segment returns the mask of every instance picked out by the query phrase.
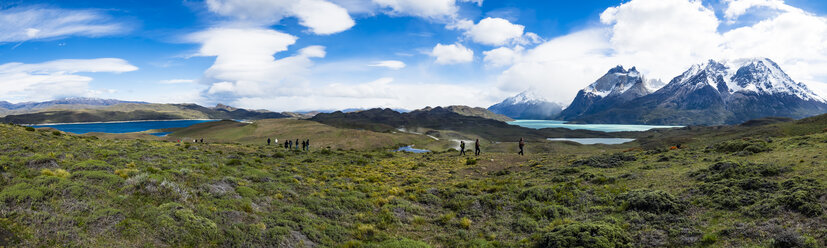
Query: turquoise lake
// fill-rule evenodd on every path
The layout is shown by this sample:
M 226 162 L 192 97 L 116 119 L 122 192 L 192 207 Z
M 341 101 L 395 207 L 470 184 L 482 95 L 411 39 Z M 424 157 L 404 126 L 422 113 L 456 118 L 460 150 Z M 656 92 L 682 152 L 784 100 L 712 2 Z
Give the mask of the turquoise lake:
M 668 126 L 646 125 L 609 124 L 566 124 L 565 121 L 551 120 L 516 120 L 516 121 L 507 122 L 512 125 L 522 126 L 523 127 L 536 129 L 547 128 L 564 128 L 576 130 L 588 130 L 608 132 L 638 131 L 645 131 L 656 128 L 670 128 L 683 127 L 681 126 Z
M 218 120 L 170 120 L 168 121 L 142 121 L 120 122 L 86 123 L 54 124 L 33 125 L 34 128 L 47 127 L 54 128 L 61 131 L 78 134 L 83 134 L 92 132 L 111 133 L 123 133 L 140 132 L 154 129 L 173 128 L 187 127 L 195 124 L 216 121 Z M 154 133 L 152 135 L 163 136 L 169 133 Z

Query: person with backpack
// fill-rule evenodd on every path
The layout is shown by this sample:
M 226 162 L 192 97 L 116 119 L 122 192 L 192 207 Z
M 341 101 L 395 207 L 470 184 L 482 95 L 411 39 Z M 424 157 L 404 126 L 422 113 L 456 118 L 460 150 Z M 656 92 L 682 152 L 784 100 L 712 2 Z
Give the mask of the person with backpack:
M 305 142 L 306 144 L 306 150 L 309 151 L 310 147 L 310 142 L 308 138 Z
M 465 145 L 464 141 L 460 141 L 460 156 L 465 155 L 466 155 L 465 150 Z
M 524 149 L 525 143 L 523 138 L 521 137 L 519 141 L 519 152 L 518 154 L 522 156 L 524 155 Z
M 481 155 L 480 154 L 481 152 L 479 139 L 476 139 L 475 146 L 475 156 Z
M 271 145 L 271 140 L 269 137 L 267 140 L 267 144 L 268 146 Z

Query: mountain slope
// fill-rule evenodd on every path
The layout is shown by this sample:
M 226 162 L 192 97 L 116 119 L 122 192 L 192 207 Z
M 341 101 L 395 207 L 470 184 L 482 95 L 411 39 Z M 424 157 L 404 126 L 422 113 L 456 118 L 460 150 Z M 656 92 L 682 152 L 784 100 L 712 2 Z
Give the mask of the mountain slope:
M 527 90 L 515 96 L 510 97 L 499 103 L 493 105 L 488 108 L 491 112 L 509 117 L 515 119 L 553 119 L 561 112 L 563 108 L 561 104 L 549 101 L 543 98 L 538 96 L 530 90 Z
M 603 76 L 587 87 L 579 91 L 572 103 L 564 110 L 559 115 L 558 119 L 568 120 L 577 118 L 581 116 L 597 113 L 612 107 L 619 105 L 648 94 L 655 90 L 648 88 L 641 73 L 637 71 L 635 67 L 626 70 L 621 65 L 611 69 Z
M 737 124 L 748 120 L 772 116 L 779 117 L 802 118 L 827 112 L 827 101 L 810 90 L 805 85 L 793 81 L 777 64 L 766 58 L 757 58 L 726 61 L 710 61 L 692 66 L 687 71 L 671 80 L 668 84 L 655 92 L 599 112 L 572 118 L 575 122 L 598 123 L 670 124 L 689 125 L 704 125 Z
M 501 121 L 506 122 L 511 121 L 515 120 L 504 115 L 494 113 L 488 109 L 477 107 L 472 107 L 461 105 L 451 105 L 453 106 L 442 107 L 445 109 L 456 113 L 461 115 L 468 116 L 472 116 Z M 427 107 L 421 110 L 425 111 L 429 111 L 435 108 Z

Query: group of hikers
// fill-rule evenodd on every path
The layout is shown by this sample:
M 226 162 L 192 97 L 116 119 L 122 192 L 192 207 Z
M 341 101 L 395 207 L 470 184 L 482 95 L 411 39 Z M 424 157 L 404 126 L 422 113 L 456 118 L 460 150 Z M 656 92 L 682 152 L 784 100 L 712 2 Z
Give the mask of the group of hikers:
M 308 139 L 300 141 L 296 138 L 295 142 L 292 140 L 286 140 L 282 146 L 286 149 L 294 149 L 298 150 L 300 149 L 304 151 L 309 151 L 310 149 L 310 140 Z M 267 140 L 267 145 L 270 146 L 272 141 L 269 137 Z M 278 145 L 278 138 L 277 140 L 276 138 L 274 143 Z
M 521 137 L 518 144 L 519 148 L 519 150 L 518 154 L 522 156 L 524 153 L 525 142 L 523 138 Z M 481 152 L 480 143 L 479 139 L 476 139 L 475 144 L 475 156 L 479 156 Z M 460 156 L 465 155 L 466 155 L 465 150 L 465 142 L 461 140 L 460 143 Z

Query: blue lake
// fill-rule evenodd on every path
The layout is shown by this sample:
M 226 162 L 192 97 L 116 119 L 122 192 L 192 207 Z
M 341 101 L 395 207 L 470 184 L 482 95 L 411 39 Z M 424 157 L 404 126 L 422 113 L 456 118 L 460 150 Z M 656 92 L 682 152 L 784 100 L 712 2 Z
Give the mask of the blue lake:
M 61 131 L 78 134 L 83 134 L 91 132 L 112 133 L 121 133 L 140 132 L 153 129 L 174 128 L 187 127 L 195 124 L 216 121 L 218 120 L 171 120 L 169 121 L 144 121 L 122 122 L 88 123 L 54 124 L 33 125 L 34 128 L 47 127 L 54 128 Z M 169 133 L 165 132 L 163 133 L 153 133 L 154 136 L 163 136 Z
M 633 141 L 636 139 L 626 138 L 549 138 L 546 140 L 553 141 L 570 141 L 578 143 L 585 145 L 600 144 L 610 144 L 608 145 L 617 144 L 621 144 Z
M 406 147 L 401 147 L 395 151 L 398 151 L 396 152 L 402 151 L 416 153 L 425 153 L 430 152 L 429 150 L 419 149 L 412 148 L 411 146 L 404 146 Z
M 576 130 L 588 130 L 608 132 L 638 131 L 645 131 L 656 128 L 670 128 L 683 127 L 681 126 L 668 126 L 646 125 L 609 124 L 565 124 L 566 121 L 550 120 L 514 120 L 516 121 L 507 122 L 512 125 L 522 126 L 523 127 L 536 129 L 547 128 L 564 128 Z

